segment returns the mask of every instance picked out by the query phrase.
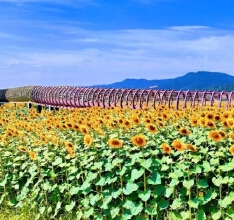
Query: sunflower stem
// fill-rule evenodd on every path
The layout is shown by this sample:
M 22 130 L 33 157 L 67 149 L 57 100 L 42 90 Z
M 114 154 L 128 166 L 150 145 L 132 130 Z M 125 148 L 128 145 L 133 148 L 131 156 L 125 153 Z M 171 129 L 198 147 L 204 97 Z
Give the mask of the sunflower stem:
M 192 214 L 191 205 L 189 205 L 189 216 L 190 220 L 192 220 Z M 188 189 L 189 202 L 191 202 L 191 188 Z M 188 155 L 187 151 L 185 152 L 186 158 L 185 156 L 186 160 L 186 164 L 190 164 L 188 162 Z M 188 181 L 190 181 L 190 169 L 188 166 Z
M 146 168 L 145 170 L 146 162 L 144 153 L 144 149 L 142 147 L 142 152 L 144 163 L 144 172 L 143 176 L 144 184 L 144 192 L 146 192 L 147 188 L 146 173 Z M 145 201 L 145 210 L 147 207 L 147 201 Z
M 219 198 L 221 202 L 222 200 L 222 182 L 219 187 L 219 197 L 221 198 Z M 220 167 L 221 167 L 220 165 L 218 171 L 219 173 L 219 178 L 221 175 L 221 168 Z M 221 216 L 223 216 L 222 208 L 220 205 Z M 220 156 L 218 157 L 219 161 L 219 164 L 221 164 L 220 161 Z
M 123 179 L 121 174 L 120 176 L 120 180 L 121 194 L 121 200 L 124 201 L 123 186 Z M 119 160 L 120 158 L 120 156 L 119 149 L 117 149 L 118 155 Z M 121 164 L 119 164 L 120 172 L 122 169 L 122 168 Z M 124 212 L 124 210 L 123 206 L 121 209 L 122 211 L 122 216 Z

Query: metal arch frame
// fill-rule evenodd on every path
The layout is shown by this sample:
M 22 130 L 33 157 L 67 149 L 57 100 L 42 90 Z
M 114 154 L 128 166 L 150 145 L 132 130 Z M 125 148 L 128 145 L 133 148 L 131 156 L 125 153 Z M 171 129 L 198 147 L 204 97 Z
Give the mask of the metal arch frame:
M 171 91 L 168 98 L 168 106 L 170 109 L 171 105 L 171 101 L 173 104 L 173 95 L 172 97 L 173 93 L 177 93 L 176 92 L 175 90 L 171 90 Z
M 114 100 L 116 89 L 110 89 L 111 91 L 109 94 L 108 99 L 108 103 L 109 107 L 112 107 L 112 102 L 113 104 Z
M 218 107 L 221 108 L 222 106 L 222 98 L 224 94 L 226 97 L 226 110 L 228 108 L 229 104 L 229 97 L 227 92 L 222 91 L 220 94 L 220 98 Z
M 51 92 L 49 95 L 49 100 L 50 104 L 54 106 L 56 104 L 53 102 L 53 98 L 55 95 L 55 93 L 57 89 L 56 87 L 52 87 Z
M 79 95 L 82 90 L 84 87 L 81 87 L 77 89 L 74 95 L 74 107 L 81 107 L 79 101 Z
M 83 87 L 81 89 L 80 87 L 77 98 L 78 103 L 78 107 L 85 107 L 83 106 L 82 106 L 81 102 L 80 102 L 82 97 L 79 95 L 86 89 L 88 88 Z M 83 100 L 82 99 L 82 101 L 83 101 Z
M 93 97 L 92 95 L 93 98 L 93 102 L 92 100 L 93 106 L 98 106 L 98 96 L 101 89 L 102 88 L 97 87 L 99 88 L 94 89 L 96 90 L 92 89 L 91 89 L 93 92 Z
M 45 99 L 45 94 L 48 88 L 49 87 L 41 87 L 40 90 L 39 103 L 46 105 L 44 104 L 46 104 Z
M 209 91 L 206 91 L 206 90 L 202 92 L 202 96 L 201 103 L 202 106 L 206 105 L 206 94 L 209 94 Z
M 214 102 L 214 98 L 216 94 L 216 92 L 214 90 L 211 94 L 210 102 L 210 106 L 213 106 Z
M 135 100 L 137 97 L 137 102 L 138 102 L 139 99 L 140 102 L 140 97 L 138 100 L 137 92 L 138 93 L 140 91 L 142 91 L 140 95 L 141 98 L 142 93 L 146 90 L 144 89 L 145 90 L 136 89 L 133 95 L 132 106 L 131 107 L 132 109 L 136 109 L 137 103 L 136 103 L 135 105 Z
M 158 106 L 159 106 L 161 102 L 160 91 L 161 90 L 154 90 L 154 95 L 153 100 L 154 98 L 153 102 L 153 106 L 155 110 L 156 108 L 155 104 L 156 102 L 156 98 L 158 95 Z
M 117 89 L 117 90 L 114 97 L 114 106 L 117 107 L 117 104 L 120 98 L 121 101 L 121 97 L 123 89 Z M 120 92 L 120 94 L 118 97 L 118 93 Z M 117 100 L 117 98 L 118 98 L 118 99 Z M 119 107 L 119 106 L 118 105 L 118 107 Z
M 91 107 L 90 103 L 91 101 L 90 100 L 94 101 L 92 100 L 94 99 L 90 98 L 90 94 L 94 94 L 95 89 L 94 91 L 94 89 L 89 89 L 89 91 L 87 95 L 87 100 L 88 104 L 87 102 L 88 107 Z M 91 97 L 93 97 L 92 95 Z
M 63 105 L 67 107 L 69 107 L 68 101 L 69 97 L 69 95 L 70 87 L 65 87 L 63 94 Z
M 90 91 L 92 95 L 92 101 L 91 99 L 92 106 L 95 106 L 95 100 L 96 102 L 97 97 L 95 97 L 96 99 L 94 99 L 94 96 L 99 90 L 99 88 L 94 88 L 96 89 L 90 89 Z
M 151 92 L 153 94 L 154 93 L 152 89 L 148 90 L 146 90 L 147 94 L 146 99 L 145 101 L 144 99 L 142 100 L 146 102 L 146 106 L 150 105 L 149 104 Z M 144 94 L 143 92 L 143 96 L 144 98 Z
M 199 95 L 198 91 L 194 91 L 193 94 L 192 103 L 191 107 L 195 107 L 195 103 L 196 97 L 199 105 Z
M 105 106 L 105 96 L 108 91 L 109 91 L 109 87 L 108 89 L 103 89 L 105 90 L 101 93 L 100 104 L 101 102 L 101 107 L 105 107 L 104 108 L 108 106 Z
M 87 107 L 88 107 L 88 104 L 86 105 L 87 100 L 85 94 L 86 96 L 86 94 L 89 90 L 89 88 L 85 88 L 83 92 L 83 95 L 81 101 L 82 99 L 82 105 L 80 106 Z
M 77 87 L 74 87 L 74 94 L 72 98 L 71 102 L 74 108 L 76 107 L 76 95 L 77 91 L 81 88 Z
M 177 92 L 176 103 L 176 109 L 178 110 L 179 109 L 180 97 L 181 93 L 183 95 L 184 94 L 182 90 L 181 90 Z M 184 98 L 184 97 L 183 96 L 183 98 Z
M 101 88 L 97 87 L 99 88 L 94 89 L 96 90 L 92 89 L 91 89 L 93 92 L 93 96 L 92 97 L 93 101 L 92 99 L 93 106 L 98 106 L 98 95 Z
M 58 87 L 55 91 L 54 95 L 53 96 L 53 102 L 55 105 L 60 107 L 61 106 L 62 106 L 60 102 L 60 94 L 63 88 L 64 87 Z
M 170 90 L 163 90 L 159 92 L 163 92 L 162 93 L 161 99 L 159 105 L 163 104 L 164 98 L 165 96 L 165 105 L 167 100 L 166 98 L 167 92 Z M 160 95 L 161 95 L 161 94 L 160 93 Z
M 62 98 L 63 100 L 63 96 L 64 88 L 65 87 L 61 86 L 58 91 L 58 105 L 61 106 L 59 107 L 64 106 L 63 102 Z
M 39 102 L 40 101 L 40 97 L 41 91 L 40 90 L 44 87 L 40 86 L 37 88 L 36 99 L 36 101 Z
M 120 99 L 120 107 L 123 108 L 123 106 L 124 97 L 125 91 L 127 93 L 126 96 L 128 94 L 129 90 L 130 89 L 126 89 L 122 90 L 122 93 Z M 127 105 L 124 106 L 125 108 L 126 106 Z
M 32 90 L 31 93 L 31 97 L 30 95 L 31 101 L 32 101 L 36 102 L 37 98 L 37 94 L 38 92 L 39 86 L 35 86 Z
M 226 108 L 230 108 L 232 104 L 232 100 L 234 99 L 234 91 L 230 92 L 220 91 L 222 92 L 214 91 L 186 91 L 182 90 L 178 91 L 174 90 L 130 89 L 92 88 L 68 86 L 33 86 L 29 93 L 30 100 L 41 105 L 62 107 L 66 108 L 85 107 L 97 106 L 106 108 L 119 106 L 123 108 L 127 106 L 133 109 L 142 108 L 146 105 L 156 109 L 156 105 L 167 104 L 169 108 L 173 107 L 175 102 L 177 110 L 181 102 L 183 102 L 182 108 L 186 108 L 189 102 L 191 107 L 194 107 L 198 105 L 204 106 L 208 105 L 212 107 L 217 100 L 219 109 L 225 103 Z
M 63 106 L 68 107 L 69 107 L 67 103 L 67 92 L 69 91 L 69 87 L 65 86 L 63 92 L 62 97 L 63 95 L 62 102 L 63 102 Z
M 126 99 L 125 106 L 130 107 L 129 104 L 129 99 L 131 94 L 134 90 L 135 89 L 132 89 L 128 90 L 128 92 L 126 96 Z M 131 105 L 133 101 L 133 97 L 132 95 L 132 100 L 130 100 L 130 105 Z
M 112 91 L 111 90 L 110 88 L 107 88 L 103 94 L 102 99 L 102 104 L 104 108 L 108 108 L 111 106 L 107 105 L 106 104 L 106 99 L 107 97 L 109 102 L 109 99 L 108 92 Z
M 67 106 L 69 106 L 73 107 L 72 104 L 72 100 L 73 96 L 72 98 L 73 91 L 75 90 L 75 87 L 71 86 L 73 87 L 68 87 L 67 90 L 67 97 L 66 95 L 67 103 L 66 101 Z
M 49 95 L 50 94 L 53 87 L 48 86 L 45 91 L 44 100 L 45 100 L 45 104 L 50 104 Z
M 148 95 L 147 90 L 148 89 L 144 89 L 140 95 L 139 100 L 140 106 L 139 106 L 142 110 L 143 106 L 143 105 L 146 99 L 145 100 L 145 96 L 147 96 Z
M 189 90 L 185 92 L 185 95 L 183 104 L 183 108 L 186 108 L 187 106 L 187 98 L 189 94 L 190 96 L 190 108 L 192 105 L 192 94 L 190 90 Z
M 232 107 L 231 106 L 232 96 L 234 93 L 234 91 L 233 91 L 229 93 L 228 98 L 228 108 Z
M 106 90 L 105 88 L 100 88 L 98 93 L 97 96 L 97 103 L 98 107 L 104 107 L 102 101 L 103 101 L 103 97 Z

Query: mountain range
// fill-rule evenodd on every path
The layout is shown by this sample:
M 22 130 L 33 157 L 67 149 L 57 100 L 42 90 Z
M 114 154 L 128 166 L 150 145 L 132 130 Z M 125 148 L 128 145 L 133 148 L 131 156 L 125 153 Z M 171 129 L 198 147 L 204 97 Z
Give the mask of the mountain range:
M 110 84 L 106 85 L 95 85 L 91 87 L 114 88 L 118 88 L 141 89 L 158 89 L 165 90 L 163 89 L 172 90 L 209 90 L 230 91 L 234 91 L 234 76 L 229 75 L 225 73 L 215 72 L 200 71 L 198 72 L 190 72 L 182 76 L 171 79 L 152 80 L 142 79 L 126 79 L 123 81 Z

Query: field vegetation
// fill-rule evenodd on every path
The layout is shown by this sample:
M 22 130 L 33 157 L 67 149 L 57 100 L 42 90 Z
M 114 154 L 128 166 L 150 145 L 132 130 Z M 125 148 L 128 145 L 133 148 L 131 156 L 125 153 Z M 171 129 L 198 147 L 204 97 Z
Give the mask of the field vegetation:
M 159 106 L 156 110 L 147 108 L 135 110 L 127 108 L 101 108 L 97 107 L 70 109 L 60 109 L 56 111 L 49 111 L 44 109 L 39 114 L 34 106 L 30 109 L 23 105 L 4 104 L 0 109 L 0 219 L 125 219 L 172 219 L 221 219 L 230 220 L 234 218 L 234 108 L 227 109 L 214 107 L 197 107 L 177 110 L 166 106 Z

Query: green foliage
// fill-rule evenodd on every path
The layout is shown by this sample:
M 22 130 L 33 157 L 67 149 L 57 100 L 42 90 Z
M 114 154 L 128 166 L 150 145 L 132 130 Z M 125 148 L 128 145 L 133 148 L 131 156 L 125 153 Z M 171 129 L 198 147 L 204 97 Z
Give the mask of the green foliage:
M 228 148 L 227 143 L 212 144 L 199 129 L 194 129 L 194 138 L 201 137 L 197 153 L 186 150 L 181 152 L 175 151 L 169 155 L 163 152 L 160 146 L 165 140 L 170 141 L 174 140 L 178 133 L 172 131 L 176 128 L 169 126 L 155 135 L 146 135 L 149 141 L 155 144 L 148 144 L 143 148 L 134 147 L 129 141 L 129 136 L 133 136 L 133 133 L 122 133 L 118 136 L 127 143 L 121 149 L 110 149 L 107 144 L 107 138 L 96 139 L 92 148 L 84 145 L 81 134 L 67 131 L 64 136 L 76 143 L 75 154 L 73 158 L 68 156 L 66 150 L 63 146 L 55 146 L 51 144 L 38 146 L 34 150 L 38 155 L 36 160 L 31 160 L 25 153 L 17 149 L 18 144 L 15 140 L 5 145 L 0 141 L 0 206 L 21 209 L 28 206 L 28 212 L 33 211 L 36 215 L 35 219 L 58 219 L 65 215 L 67 219 L 170 219 L 234 219 L 234 187 L 233 168 L 234 160 L 232 156 L 226 153 Z M 185 137 L 183 141 L 188 141 L 190 137 Z M 111 135 L 107 130 L 107 135 Z M 196 141 L 192 139 L 192 143 Z

